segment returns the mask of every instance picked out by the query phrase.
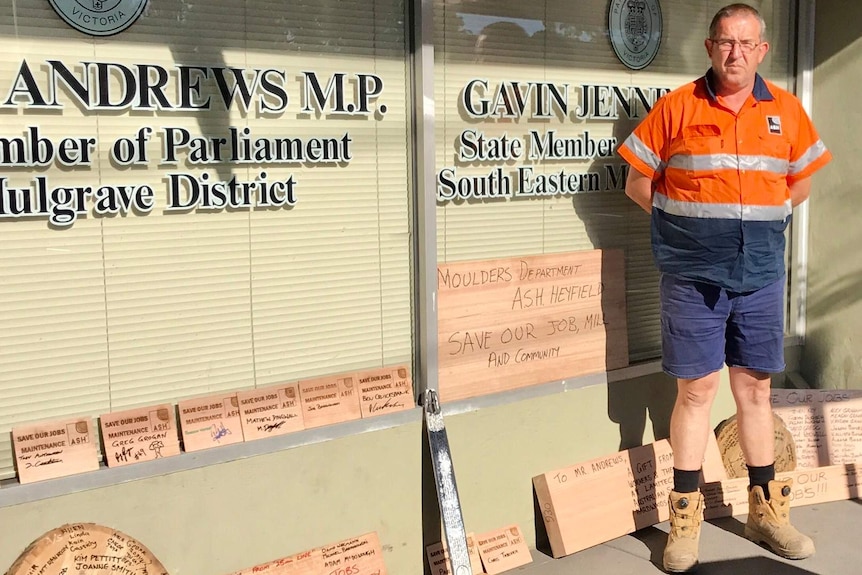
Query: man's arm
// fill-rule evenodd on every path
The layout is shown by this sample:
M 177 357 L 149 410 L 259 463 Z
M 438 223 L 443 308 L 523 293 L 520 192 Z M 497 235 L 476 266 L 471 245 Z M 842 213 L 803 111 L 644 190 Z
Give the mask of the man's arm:
M 811 177 L 806 177 L 795 181 L 789 185 L 791 201 L 794 208 L 809 198 L 811 186 Z M 628 183 L 627 185 L 627 194 L 628 192 Z
M 629 197 L 648 213 L 651 213 L 653 189 L 652 179 L 630 166 L 628 172 L 625 190 L 626 195 Z

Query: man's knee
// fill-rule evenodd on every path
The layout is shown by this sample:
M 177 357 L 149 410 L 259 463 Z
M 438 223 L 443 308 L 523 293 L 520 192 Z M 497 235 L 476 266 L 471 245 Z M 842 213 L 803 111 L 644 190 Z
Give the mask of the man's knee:
M 704 377 L 693 379 L 678 379 L 678 400 L 687 406 L 698 408 L 708 408 L 711 404 L 717 392 L 720 380 L 719 373 L 715 372 Z

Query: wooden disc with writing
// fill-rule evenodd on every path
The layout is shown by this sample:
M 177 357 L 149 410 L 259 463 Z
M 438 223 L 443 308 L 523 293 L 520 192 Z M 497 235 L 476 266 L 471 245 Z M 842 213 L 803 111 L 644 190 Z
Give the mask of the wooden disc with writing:
M 167 575 L 167 571 L 148 549 L 135 539 L 110 528 L 90 523 L 68 524 L 48 532 L 29 545 L 5 575 L 30 575 L 35 573 L 46 575 Z
M 739 443 L 737 417 L 734 415 L 719 424 L 715 430 L 718 447 L 728 478 L 748 477 L 748 472 L 741 447 Z M 774 427 L 774 440 L 775 472 L 781 472 L 792 471 L 796 469 L 796 453 L 794 439 L 782 420 L 777 414 L 773 413 Z

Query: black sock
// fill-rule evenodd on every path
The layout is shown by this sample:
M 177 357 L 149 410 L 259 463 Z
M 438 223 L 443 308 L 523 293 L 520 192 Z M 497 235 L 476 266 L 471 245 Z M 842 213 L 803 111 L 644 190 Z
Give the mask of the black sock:
M 699 480 L 701 474 L 700 470 L 691 471 L 678 469 L 674 467 L 673 470 L 674 477 L 673 482 L 674 485 L 673 490 L 678 493 L 692 493 L 698 490 Z
M 775 478 L 775 468 L 774 463 L 767 466 L 748 466 L 749 482 L 749 488 L 756 486 L 760 486 L 763 490 L 766 499 L 769 500 L 770 496 L 768 487 L 768 483 Z

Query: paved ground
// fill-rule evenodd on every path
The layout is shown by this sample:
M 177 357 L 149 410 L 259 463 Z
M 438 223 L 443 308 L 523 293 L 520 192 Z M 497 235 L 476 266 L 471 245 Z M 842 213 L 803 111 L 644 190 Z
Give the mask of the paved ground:
M 793 523 L 813 538 L 818 549 L 814 557 L 800 561 L 786 561 L 745 539 L 742 535 L 745 516 L 717 519 L 705 524 L 701 535 L 699 575 L 854 575 L 862 573 L 862 500 L 849 500 L 794 508 L 792 512 Z M 661 556 L 668 528 L 666 522 L 661 524 L 563 558 L 556 559 L 535 550 L 533 564 L 509 572 L 527 575 L 633 575 L 662 573 Z

